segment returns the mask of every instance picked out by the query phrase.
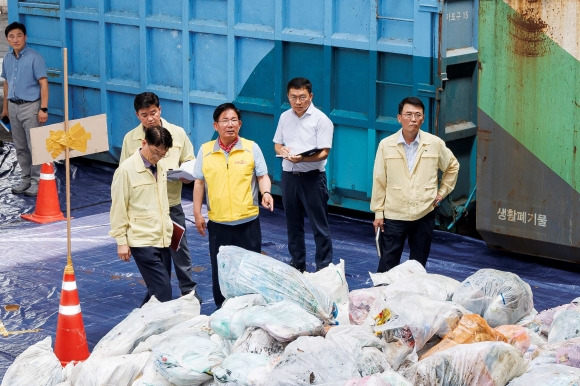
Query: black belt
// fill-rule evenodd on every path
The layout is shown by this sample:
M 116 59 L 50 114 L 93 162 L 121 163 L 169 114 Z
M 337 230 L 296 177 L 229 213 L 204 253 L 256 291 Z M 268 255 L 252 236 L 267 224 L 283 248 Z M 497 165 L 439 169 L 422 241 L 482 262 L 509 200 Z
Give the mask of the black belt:
M 297 176 L 304 176 L 321 173 L 319 170 L 310 170 L 312 171 L 302 172 L 294 171 L 288 172 L 284 172 Z
M 20 105 L 26 103 L 32 103 L 38 101 L 38 99 L 34 101 L 30 101 L 19 99 L 9 99 L 9 101 L 15 104 Z

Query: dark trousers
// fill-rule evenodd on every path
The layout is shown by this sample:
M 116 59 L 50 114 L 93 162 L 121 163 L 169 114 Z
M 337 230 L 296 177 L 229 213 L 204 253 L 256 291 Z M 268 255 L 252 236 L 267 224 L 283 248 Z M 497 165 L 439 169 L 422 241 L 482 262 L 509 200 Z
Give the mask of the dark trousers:
M 435 221 L 435 213 L 432 211 L 420 219 L 413 221 L 405 221 L 384 219 L 384 232 L 381 232 L 380 242 L 381 256 L 377 272 L 385 272 L 400 264 L 401 257 L 404 246 L 405 240 L 408 239 L 410 251 L 410 260 L 416 260 L 425 266 L 429 255 Z
M 308 216 L 312 228 L 316 249 L 315 255 L 316 271 L 328 266 L 332 262 L 333 254 L 331 236 L 328 220 L 328 207 L 327 202 L 329 197 L 326 177 L 326 173 L 316 170 L 304 173 L 283 172 L 281 181 L 282 191 L 282 199 L 287 222 L 288 248 L 292 259 L 291 265 L 303 272 L 306 267 L 306 254 L 304 226 L 304 214 Z
M 144 305 L 153 295 L 161 302 L 172 300 L 172 292 L 170 279 L 171 275 L 171 256 L 169 248 L 145 247 L 131 247 L 130 251 L 144 280 L 147 287 L 148 291 L 141 305 Z
M 192 279 L 192 264 L 190 252 L 188 246 L 187 239 L 184 235 L 181 240 L 179 249 L 177 251 L 171 250 L 171 256 L 181 292 L 182 294 L 190 292 L 195 289 L 196 284 Z M 179 204 L 174 206 L 170 207 L 170 216 L 171 220 L 184 227 L 186 227 L 185 220 L 185 215 L 181 204 Z
M 219 310 L 225 300 L 220 288 L 219 282 L 217 256 L 219 251 L 219 246 L 231 245 L 240 247 L 257 253 L 261 253 L 261 231 L 259 217 L 249 222 L 236 225 L 227 225 L 214 222 L 208 221 L 207 227 L 209 234 L 209 239 L 210 257 L 212 269 L 212 279 L 214 302 Z

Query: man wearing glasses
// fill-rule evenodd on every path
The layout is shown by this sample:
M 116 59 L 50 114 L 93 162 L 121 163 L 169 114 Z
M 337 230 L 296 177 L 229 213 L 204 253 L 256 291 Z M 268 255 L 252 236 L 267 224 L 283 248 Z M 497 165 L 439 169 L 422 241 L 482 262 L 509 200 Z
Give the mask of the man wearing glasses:
M 330 119 L 312 104 L 312 83 L 307 78 L 294 78 L 287 84 L 287 94 L 292 108 L 281 114 L 273 140 L 275 150 L 278 156 L 283 158 L 282 163 L 283 171 L 281 181 L 283 203 L 286 216 L 288 241 L 288 247 L 291 257 L 291 265 L 303 273 L 306 269 L 306 252 L 304 236 L 304 215 L 307 214 L 312 228 L 316 248 L 315 261 L 317 271 L 328 266 L 333 261 L 333 253 L 331 235 L 328 220 L 328 191 L 325 167 L 332 144 L 334 126 Z
M 118 257 L 127 262 L 132 255 L 147 287 L 147 293 L 141 305 L 145 304 L 154 295 L 160 302 L 172 300 L 171 278 L 171 257 L 170 248 L 173 226 L 169 213 L 169 204 L 167 194 L 167 169 L 158 161 L 165 156 L 173 143 L 170 132 L 163 127 L 155 126 L 146 130 L 141 146 L 135 153 L 121 163 L 115 172 L 111 187 L 112 203 L 110 213 L 111 229 L 108 234 L 116 240 Z
M 120 162 L 131 156 L 140 146 L 145 136 L 145 131 L 150 127 L 161 126 L 167 129 L 172 134 L 173 146 L 161 161 L 167 169 L 179 169 L 182 163 L 195 159 L 193 146 L 183 128 L 172 124 L 161 118 L 161 108 L 158 96 L 151 92 L 144 92 L 135 96 L 134 105 L 136 115 L 140 122 L 138 126 L 126 134 L 123 141 Z M 192 261 L 186 237 L 182 237 L 178 250 L 171 250 L 171 256 L 182 296 L 196 290 L 196 284 L 192 279 Z M 192 182 L 184 179 L 167 181 L 167 189 L 171 220 L 186 229 L 185 216 L 181 203 L 182 183 Z M 201 302 L 201 298 L 195 293 L 196 298 Z
M 219 310 L 225 300 L 220 288 L 217 257 L 221 245 L 234 245 L 257 253 L 261 253 L 261 231 L 259 219 L 259 192 L 261 196 L 261 203 L 264 208 L 273 211 L 273 199 L 270 192 L 271 184 L 266 163 L 261 150 L 256 143 L 239 136 L 242 123 L 240 110 L 233 103 L 224 103 L 215 108 L 213 115 L 213 126 L 218 135 L 217 139 L 205 143 L 200 147 L 193 174 L 195 178 L 193 195 L 194 201 L 193 209 L 196 227 L 199 234 L 205 237 L 208 232 L 214 301 Z M 202 204 L 205 195 L 207 206 L 207 213 L 209 220 L 207 224 L 202 214 Z
M 375 212 L 374 229 L 376 234 L 380 228 L 379 242 L 381 255 L 377 272 L 385 272 L 399 264 L 406 239 L 408 239 L 410 254 L 409 259 L 416 260 L 425 266 L 429 255 L 435 221 L 434 209 L 454 188 L 458 177 L 459 164 L 452 152 L 446 146 L 444 141 L 436 136 L 420 130 L 424 120 L 424 105 L 421 100 L 415 97 L 408 97 L 399 102 L 397 119 L 402 128 L 394 134 L 384 139 L 379 143 L 374 164 L 372 193 L 370 205 L 370 210 Z M 438 169 L 444 173 L 438 184 Z

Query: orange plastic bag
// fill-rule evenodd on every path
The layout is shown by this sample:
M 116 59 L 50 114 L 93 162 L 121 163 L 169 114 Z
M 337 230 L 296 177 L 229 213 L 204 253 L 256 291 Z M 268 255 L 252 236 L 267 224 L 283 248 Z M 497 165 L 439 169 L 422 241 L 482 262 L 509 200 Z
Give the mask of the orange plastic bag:
M 495 328 L 495 331 L 500 333 L 506 337 L 507 342 L 519 350 L 523 354 L 527 351 L 531 344 L 531 338 L 528 332 L 528 329 L 522 326 L 514 325 L 503 325 Z
M 463 315 L 457 326 L 450 332 L 444 336 L 442 340 L 436 345 L 421 355 L 420 360 L 421 360 L 437 352 L 442 351 L 459 344 L 464 344 L 487 341 L 500 341 L 507 342 L 507 338 L 502 334 L 489 326 L 485 319 L 477 314 L 468 314 Z

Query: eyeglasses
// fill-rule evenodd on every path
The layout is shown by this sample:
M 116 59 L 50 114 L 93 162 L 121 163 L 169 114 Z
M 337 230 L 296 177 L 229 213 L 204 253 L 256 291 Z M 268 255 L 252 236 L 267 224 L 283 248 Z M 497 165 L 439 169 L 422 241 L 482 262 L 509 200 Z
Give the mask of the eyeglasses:
M 291 102 L 296 102 L 298 99 L 301 102 L 307 101 L 306 100 L 310 97 L 303 95 L 298 96 L 292 95 L 288 97 Z
M 422 119 L 424 115 L 423 114 L 418 112 L 417 113 L 413 113 L 409 112 L 401 115 L 403 116 L 403 117 L 410 120 L 411 119 L 414 117 L 418 120 Z
M 167 158 L 169 155 L 168 151 L 164 151 L 164 152 L 157 150 L 153 149 L 150 145 L 149 147 L 149 150 L 152 158 L 158 159 Z
M 218 123 L 225 126 L 226 124 L 227 126 L 229 122 L 230 123 L 233 125 L 237 125 L 239 121 L 238 119 L 222 119 L 224 120 L 219 120 Z

